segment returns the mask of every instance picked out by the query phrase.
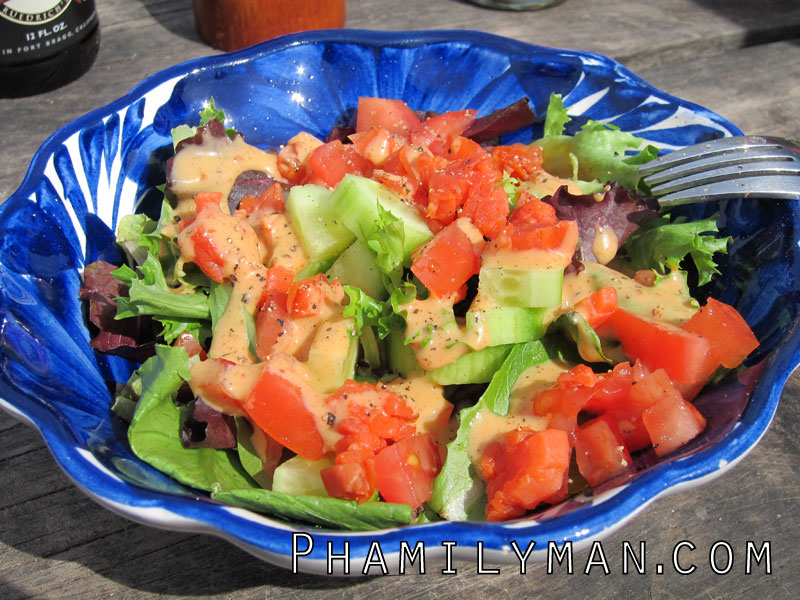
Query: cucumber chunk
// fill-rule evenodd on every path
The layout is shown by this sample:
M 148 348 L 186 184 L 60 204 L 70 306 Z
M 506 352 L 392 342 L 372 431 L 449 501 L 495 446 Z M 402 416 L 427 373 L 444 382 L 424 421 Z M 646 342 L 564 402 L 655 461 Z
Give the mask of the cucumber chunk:
M 364 243 L 378 232 L 379 217 L 378 204 L 402 222 L 405 236 L 403 247 L 405 262 L 410 265 L 411 252 L 419 245 L 431 239 L 433 235 L 424 220 L 414 207 L 382 184 L 366 178 L 348 174 L 341 181 L 333 192 L 332 201 L 335 213 L 344 225 Z
M 386 338 L 386 344 L 387 360 L 389 369 L 403 377 L 409 378 L 415 376 L 420 375 L 424 372 L 421 366 L 417 362 L 412 347 L 405 343 L 404 328 L 394 328 Z
M 544 336 L 546 330 L 545 317 L 547 312 L 545 308 L 540 308 L 505 306 L 499 306 L 490 308 L 468 311 L 466 315 L 466 322 L 467 340 L 476 337 L 476 333 L 479 329 L 483 330 L 482 334 L 488 336 L 488 346 L 494 346 L 512 344 L 535 340 Z
M 497 267 L 482 267 L 479 274 L 480 280 L 479 292 L 491 298 L 498 304 L 505 307 L 539 307 L 544 308 L 559 305 L 562 300 L 562 290 L 564 265 L 553 265 L 552 267 L 529 269 L 524 269 Z
M 326 393 L 331 393 L 343 385 L 346 380 L 354 377 L 359 344 L 357 339 L 351 335 L 351 327 L 352 323 L 350 319 L 341 319 L 335 321 L 327 322 L 321 325 L 309 349 L 306 365 L 317 390 Z
M 498 346 L 490 346 L 478 351 L 471 352 L 460 357 L 450 365 L 428 372 L 427 376 L 437 384 L 444 385 L 479 383 L 488 383 L 501 366 L 515 345 L 513 344 Z
M 286 210 L 303 247 L 312 264 L 335 258 L 351 244 L 355 238 L 353 234 L 336 215 L 331 191 L 324 187 L 310 184 L 292 187 L 286 200 Z
M 327 497 L 328 495 L 319 471 L 334 464 L 333 458 L 325 457 L 319 460 L 313 461 L 297 455 L 282 463 L 275 469 L 273 477 L 272 491 L 298 495 Z
M 387 292 L 383 283 L 382 274 L 375 264 L 375 255 L 365 242 L 357 239 L 345 250 L 339 255 L 327 271 L 327 276 L 332 280 L 337 277 L 343 285 L 352 285 L 358 287 L 370 296 L 378 300 L 384 300 L 387 296 Z

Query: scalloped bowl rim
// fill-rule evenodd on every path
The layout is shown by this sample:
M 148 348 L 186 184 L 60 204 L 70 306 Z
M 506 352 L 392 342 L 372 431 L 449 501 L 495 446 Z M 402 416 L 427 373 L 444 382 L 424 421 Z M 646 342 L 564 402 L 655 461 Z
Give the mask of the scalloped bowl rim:
M 794 328 L 784 341 L 782 349 L 770 356 L 764 374 L 770 373 L 769 385 L 758 384 L 749 403 L 764 404 L 759 414 L 745 414 L 730 433 L 712 445 L 689 456 L 657 465 L 630 483 L 615 489 L 602 501 L 550 520 L 501 523 L 463 522 L 450 521 L 368 532 L 333 531 L 291 525 L 211 501 L 203 502 L 126 483 L 111 474 L 85 450 L 77 449 L 58 420 L 57 407 L 46 410 L 35 405 L 26 413 L 12 401 L 16 391 L 4 389 L 0 406 L 13 416 L 37 428 L 60 466 L 75 485 L 103 506 L 131 520 L 157 528 L 216 535 L 264 560 L 285 567 L 292 566 L 289 557 L 276 538 L 291 531 L 311 533 L 319 547 L 332 540 L 336 549 L 343 540 L 351 541 L 351 556 L 365 557 L 370 540 L 379 540 L 388 547 L 414 537 L 433 547 L 425 550 L 428 557 L 443 556 L 446 550 L 434 542 L 446 539 L 468 540 L 471 544 L 457 547 L 452 556 L 470 558 L 475 556 L 474 540 L 482 540 L 487 547 L 483 554 L 489 562 L 507 562 L 517 560 L 503 539 L 548 539 L 559 543 L 569 540 L 578 548 L 615 531 L 662 495 L 698 485 L 722 474 L 747 455 L 764 435 L 774 415 L 786 380 L 800 361 L 800 335 Z M 35 154 L 20 187 L 9 198 L 30 196 L 56 147 L 74 133 L 129 104 L 166 82 L 196 70 L 247 61 L 297 45 L 332 42 L 413 47 L 434 43 L 461 42 L 515 49 L 520 55 L 539 50 L 565 56 L 590 57 L 610 67 L 625 78 L 727 126 L 731 132 L 738 133 L 737 127 L 705 108 L 658 90 L 615 60 L 599 54 L 537 46 L 483 32 L 464 30 L 430 30 L 421 32 L 348 30 L 325 30 L 284 36 L 237 52 L 198 58 L 169 67 L 144 79 L 127 94 L 70 122 L 48 137 Z M 301 571 L 326 574 L 325 559 L 301 559 Z M 385 553 L 389 564 L 396 564 L 397 553 Z M 531 559 L 542 558 L 544 549 L 531 552 Z

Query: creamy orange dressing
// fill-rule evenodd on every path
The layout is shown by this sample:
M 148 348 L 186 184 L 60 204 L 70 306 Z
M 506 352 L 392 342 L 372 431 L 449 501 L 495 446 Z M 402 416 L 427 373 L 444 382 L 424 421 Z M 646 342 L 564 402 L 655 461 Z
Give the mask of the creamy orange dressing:
M 390 391 L 405 398 L 409 404 L 418 412 L 419 416 L 415 424 L 418 433 L 430 433 L 441 445 L 445 445 L 449 440 L 449 428 L 448 424 L 452 409 L 452 404 L 443 396 L 443 388 L 423 376 L 408 379 L 398 378 L 386 384 L 386 388 Z
M 288 215 L 284 213 L 274 213 L 268 215 L 264 215 L 260 220 L 264 240 L 263 249 L 263 263 L 271 267 L 283 267 L 296 273 L 308 265 L 308 258 L 304 251 Z
M 285 181 L 278 171 L 276 154 L 267 152 L 246 143 L 240 135 L 233 138 L 214 136 L 206 130 L 202 134 L 202 144 L 186 144 L 174 157 L 170 173 L 170 188 L 179 201 L 174 214 L 182 219 L 190 218 L 194 213 L 194 196 L 201 192 L 220 192 L 223 198 L 221 209 L 227 213 L 227 198 L 238 176 L 248 170 L 262 171 L 272 178 L 281 182 Z
M 476 322 L 476 327 L 466 328 L 457 321 L 453 312 L 453 297 L 438 298 L 432 295 L 425 300 L 416 299 L 399 307 L 401 311 L 406 311 L 406 338 L 414 350 L 417 363 L 426 370 L 434 370 L 450 364 L 474 349 L 485 347 L 489 343 L 487 331 Z
M 578 273 L 565 274 L 562 291 L 562 305 L 549 310 L 545 321 L 550 322 L 562 314 L 572 311 L 578 302 L 605 286 L 613 286 L 617 291 L 618 303 L 620 307 L 640 314 L 646 314 L 676 325 L 681 325 L 690 319 L 698 308 L 695 300 L 691 298 L 682 276 L 677 271 L 664 278 L 656 285 L 651 287 L 642 285 L 624 274 L 594 262 L 584 262 L 584 270 Z
M 595 235 L 592 242 L 592 251 L 598 263 L 605 265 L 609 263 L 616 255 L 619 247 L 619 240 L 613 228 L 609 226 L 605 226 L 595 225 Z
M 531 367 L 520 376 L 512 391 L 508 414 L 504 416 L 498 415 L 487 409 L 480 410 L 473 420 L 469 434 L 467 446 L 468 455 L 473 464 L 478 465 L 487 445 L 495 441 L 500 441 L 504 434 L 520 427 L 529 428 L 533 430 L 542 430 L 547 427 L 549 418 L 534 415 L 532 411 L 532 398 L 539 391 L 553 386 L 559 374 L 569 369 L 571 365 L 558 361 L 548 361 Z
M 208 355 L 212 358 L 223 358 L 241 364 L 252 362 L 254 358 L 250 353 L 247 331 L 248 320 L 252 318 L 257 308 L 266 277 L 266 269 L 261 262 L 258 240 L 255 232 L 245 220 L 229 215 L 201 211 L 197 219 L 182 231 L 177 240 L 183 258 L 187 261 L 194 261 L 196 254 L 194 235 L 200 227 L 223 261 L 220 266 L 223 279 L 232 285 L 231 297 L 213 335 Z
M 575 181 L 558 177 L 547 172 L 542 169 L 535 178 L 530 180 L 521 182 L 519 186 L 519 191 L 525 191 L 539 198 L 552 195 L 562 186 L 567 186 L 567 191 L 574 195 L 581 195 L 583 193 L 579 186 Z
M 243 405 L 255 385 L 263 373 L 265 367 L 264 363 L 243 365 L 231 364 L 224 361 L 209 359 L 211 360 L 195 361 L 190 368 L 190 386 L 195 396 L 200 396 L 211 406 L 222 412 L 239 416 L 245 413 L 241 410 L 237 410 L 228 405 L 220 405 L 207 395 L 202 390 L 210 388 L 223 390 L 227 396 L 237 401 L 239 405 Z

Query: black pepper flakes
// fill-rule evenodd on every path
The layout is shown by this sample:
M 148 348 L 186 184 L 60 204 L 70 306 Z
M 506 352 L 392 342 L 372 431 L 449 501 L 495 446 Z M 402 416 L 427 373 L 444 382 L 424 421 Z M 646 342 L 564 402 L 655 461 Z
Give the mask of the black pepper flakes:
M 333 426 L 336 420 L 336 416 L 332 413 L 328 412 L 326 417 L 326 421 L 329 426 Z

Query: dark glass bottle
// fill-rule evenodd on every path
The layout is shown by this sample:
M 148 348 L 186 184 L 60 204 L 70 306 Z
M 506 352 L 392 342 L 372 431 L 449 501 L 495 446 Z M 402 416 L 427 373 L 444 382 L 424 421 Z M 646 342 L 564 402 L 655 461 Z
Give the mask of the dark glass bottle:
M 91 67 L 98 53 L 100 38 L 98 19 L 94 0 L 0 0 L 0 97 L 21 97 L 49 91 L 66 84 L 81 76 Z

